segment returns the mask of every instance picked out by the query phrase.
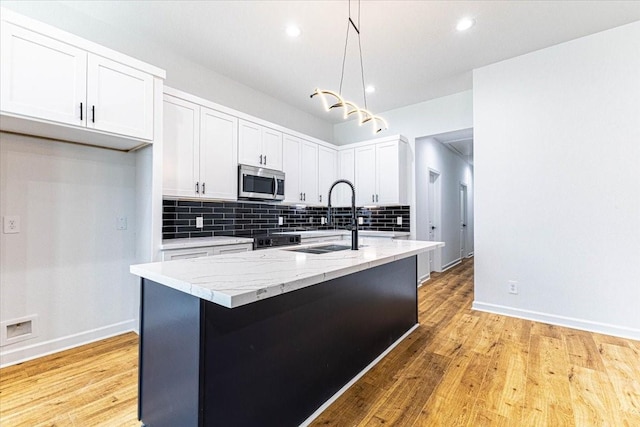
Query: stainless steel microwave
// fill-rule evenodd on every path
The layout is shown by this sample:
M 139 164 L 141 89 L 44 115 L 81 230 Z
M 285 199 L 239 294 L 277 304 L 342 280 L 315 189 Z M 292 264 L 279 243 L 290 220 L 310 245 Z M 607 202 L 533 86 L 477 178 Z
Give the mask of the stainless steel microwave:
M 238 199 L 266 200 L 279 201 L 284 200 L 285 182 L 285 172 L 242 164 L 238 168 Z

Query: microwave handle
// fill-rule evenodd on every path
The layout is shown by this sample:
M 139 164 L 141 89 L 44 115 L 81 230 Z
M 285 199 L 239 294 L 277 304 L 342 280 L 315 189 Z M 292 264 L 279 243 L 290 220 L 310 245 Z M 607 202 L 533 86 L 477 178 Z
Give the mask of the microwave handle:
M 276 177 L 273 177 L 274 183 L 274 189 L 273 198 L 276 199 L 278 192 L 278 181 Z

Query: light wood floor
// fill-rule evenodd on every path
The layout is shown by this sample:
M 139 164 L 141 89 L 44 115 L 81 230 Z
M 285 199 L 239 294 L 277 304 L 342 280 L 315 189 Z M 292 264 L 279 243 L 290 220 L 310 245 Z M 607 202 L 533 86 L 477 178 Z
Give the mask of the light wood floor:
M 601 335 L 470 310 L 473 294 L 473 261 L 467 262 L 435 277 L 419 289 L 420 327 L 333 404 L 314 422 L 313 426 L 466 426 L 640 426 L 640 342 Z M 131 333 L 0 370 L 0 426 L 139 426 L 136 417 L 137 369 L 137 336 Z

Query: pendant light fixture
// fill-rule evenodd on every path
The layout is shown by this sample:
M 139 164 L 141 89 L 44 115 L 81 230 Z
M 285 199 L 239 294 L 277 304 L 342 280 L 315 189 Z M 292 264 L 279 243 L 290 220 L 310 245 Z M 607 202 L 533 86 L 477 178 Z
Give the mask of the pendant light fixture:
M 360 34 L 360 0 L 358 0 L 358 25 L 351 19 L 351 5 L 348 1 L 349 10 L 346 35 L 341 74 L 339 92 L 329 90 L 316 88 L 314 93 L 309 96 L 312 98 L 317 95 L 321 100 L 326 111 L 330 111 L 336 108 L 343 108 L 343 118 L 347 119 L 356 114 L 359 126 L 368 122 L 372 122 L 374 134 L 380 132 L 384 129 L 388 129 L 388 123 L 381 117 L 375 115 L 368 110 L 367 104 L 364 75 Z M 345 100 L 342 95 L 342 91 L 349 36 L 352 27 L 357 34 L 362 83 L 362 91 L 364 104 L 364 108 L 360 107 L 353 102 Z

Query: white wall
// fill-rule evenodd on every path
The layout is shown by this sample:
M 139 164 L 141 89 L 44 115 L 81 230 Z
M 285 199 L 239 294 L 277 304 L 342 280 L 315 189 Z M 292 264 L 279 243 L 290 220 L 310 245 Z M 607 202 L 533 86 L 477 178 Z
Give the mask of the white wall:
M 461 237 L 460 232 L 460 184 L 467 185 L 467 236 L 465 244 L 465 257 L 474 252 L 473 245 L 473 168 L 466 161 L 432 137 L 426 137 L 416 140 L 416 209 L 417 213 L 416 238 L 420 240 L 429 240 L 428 207 L 428 194 L 430 169 L 440 174 L 440 221 L 437 225 L 437 240 L 443 241 L 447 244 L 441 251 L 440 261 L 439 265 L 434 266 L 436 270 L 444 269 L 461 261 L 460 250 Z
M 127 271 L 135 259 L 135 246 L 136 155 L 4 133 L 0 133 L 0 215 L 20 215 L 22 231 L 18 234 L 0 234 L 0 322 L 31 315 L 38 315 L 38 337 L 0 347 L 0 365 L 9 364 L 135 328 L 138 306 L 138 287 L 136 278 Z M 127 216 L 127 230 L 116 230 L 116 216 Z
M 640 121 L 640 21 L 474 70 L 474 156 L 476 201 L 475 308 L 640 339 Z M 507 294 L 507 280 L 519 281 L 519 295 Z
M 331 143 L 333 135 L 333 127 L 331 123 L 317 118 L 292 106 L 201 66 L 185 58 L 181 55 L 151 41 L 142 33 L 132 34 L 83 14 L 63 3 L 51 1 L 2 1 L 1 5 L 22 14 L 146 62 L 166 70 L 167 74 L 166 85 L 198 96 L 219 104 L 323 140 Z

